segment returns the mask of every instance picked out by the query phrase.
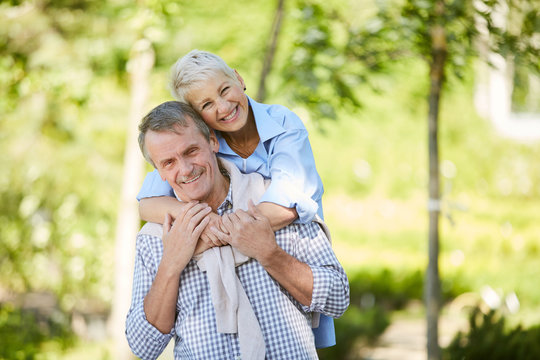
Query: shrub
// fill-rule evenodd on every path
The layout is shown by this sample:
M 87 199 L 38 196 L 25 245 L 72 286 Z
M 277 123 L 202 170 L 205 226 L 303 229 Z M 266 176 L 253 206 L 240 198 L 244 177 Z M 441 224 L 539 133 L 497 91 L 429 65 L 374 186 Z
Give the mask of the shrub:
M 507 329 L 505 325 L 505 317 L 498 311 L 492 310 L 485 314 L 481 311 L 479 307 L 475 307 L 471 312 L 469 320 L 469 329 L 468 333 L 460 332 L 456 335 L 448 347 L 444 351 L 443 359 L 448 360 L 481 359 L 500 360 L 517 360 L 540 359 L 540 326 L 524 329 L 520 324 L 512 329 Z
M 0 304 L 0 337 L 2 345 L 0 348 L 0 359 L 21 360 L 30 360 L 35 358 L 41 351 L 43 344 L 49 341 L 52 341 L 63 350 L 73 343 L 73 336 L 69 328 L 69 322 L 64 317 L 45 318 L 34 311 L 26 309 L 17 308 L 10 304 Z

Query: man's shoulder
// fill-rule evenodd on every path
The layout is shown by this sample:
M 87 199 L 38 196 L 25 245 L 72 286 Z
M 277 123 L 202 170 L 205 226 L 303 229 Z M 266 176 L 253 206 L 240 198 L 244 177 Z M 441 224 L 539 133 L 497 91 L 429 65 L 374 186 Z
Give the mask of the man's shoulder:
M 161 254 L 162 250 L 162 242 L 163 230 L 161 224 L 147 222 L 139 231 L 137 235 L 136 245 L 139 252 L 147 253 L 147 255 L 152 254 Z
M 147 235 L 161 238 L 163 235 L 163 230 L 162 225 L 155 223 L 148 222 L 138 231 L 138 236 L 143 235 Z

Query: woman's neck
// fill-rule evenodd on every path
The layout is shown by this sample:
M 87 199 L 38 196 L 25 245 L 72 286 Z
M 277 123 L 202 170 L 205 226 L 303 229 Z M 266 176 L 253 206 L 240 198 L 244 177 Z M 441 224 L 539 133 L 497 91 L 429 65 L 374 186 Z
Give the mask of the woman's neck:
M 221 134 L 231 149 L 237 154 L 243 158 L 247 158 L 254 152 L 258 145 L 260 139 L 253 113 L 250 106 L 247 122 L 244 127 L 238 131 L 234 132 L 227 133 L 223 132 Z

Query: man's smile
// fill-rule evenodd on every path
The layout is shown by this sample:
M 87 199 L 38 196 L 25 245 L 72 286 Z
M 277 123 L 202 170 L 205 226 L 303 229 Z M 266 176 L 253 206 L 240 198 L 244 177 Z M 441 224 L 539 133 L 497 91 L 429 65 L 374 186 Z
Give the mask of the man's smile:
M 196 175 L 196 176 L 192 178 L 187 180 L 181 181 L 182 184 L 189 184 L 199 179 L 200 178 L 202 174 L 200 174 Z

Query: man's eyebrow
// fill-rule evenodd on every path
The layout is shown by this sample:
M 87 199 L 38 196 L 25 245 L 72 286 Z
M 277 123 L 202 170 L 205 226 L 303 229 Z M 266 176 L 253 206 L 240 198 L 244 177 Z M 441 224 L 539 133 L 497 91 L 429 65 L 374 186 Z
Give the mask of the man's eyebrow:
M 188 146 L 187 146 L 183 152 L 183 154 L 188 154 L 186 153 L 193 151 L 191 150 L 196 150 L 200 147 L 196 144 L 192 144 Z

